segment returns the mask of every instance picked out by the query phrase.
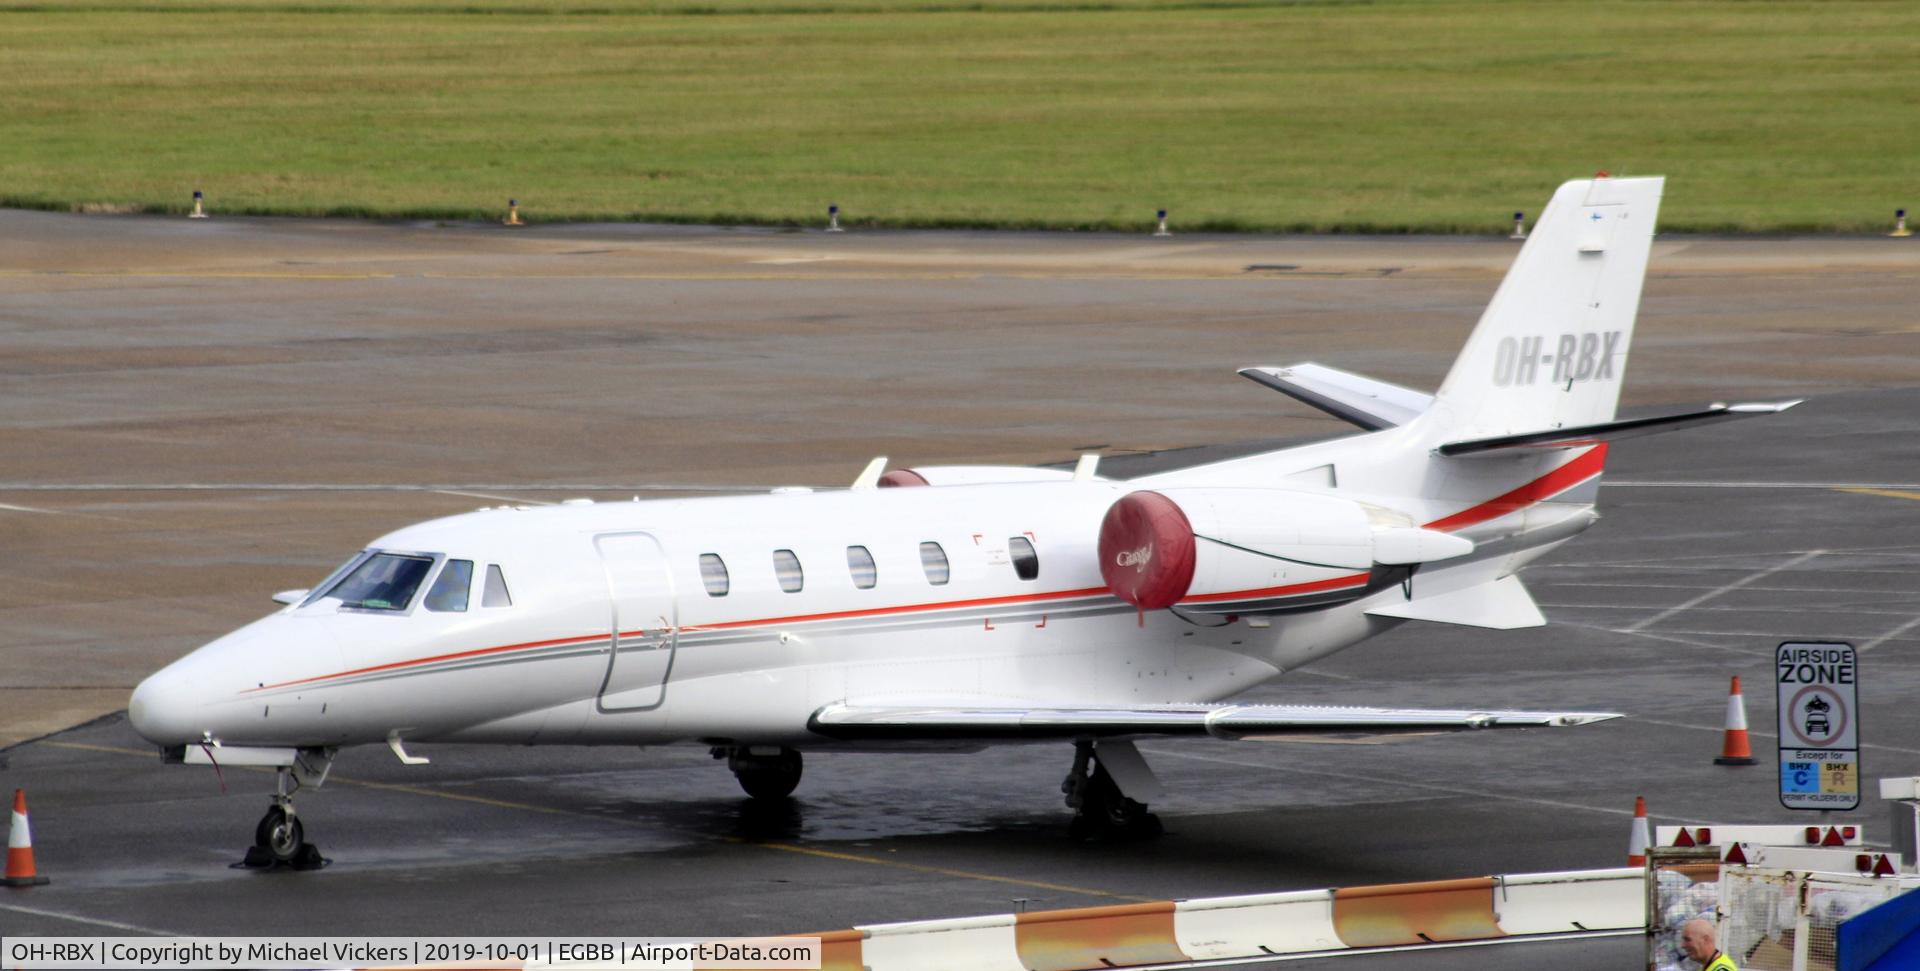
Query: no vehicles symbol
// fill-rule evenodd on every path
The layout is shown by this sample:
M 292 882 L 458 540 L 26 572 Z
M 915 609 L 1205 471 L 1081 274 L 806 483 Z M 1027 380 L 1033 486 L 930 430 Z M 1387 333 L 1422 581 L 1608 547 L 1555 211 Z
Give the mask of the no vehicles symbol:
M 1791 717 L 1786 719 L 1793 738 L 1797 739 L 1803 748 L 1824 748 L 1836 738 L 1843 737 L 1851 717 L 1847 704 L 1835 690 L 1821 686 L 1808 686 L 1794 694 L 1787 707 Z

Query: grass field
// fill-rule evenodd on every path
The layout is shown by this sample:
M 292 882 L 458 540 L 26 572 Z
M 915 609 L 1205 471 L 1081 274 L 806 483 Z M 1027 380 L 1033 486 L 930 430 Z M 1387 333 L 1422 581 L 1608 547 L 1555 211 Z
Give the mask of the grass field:
M 1382 0 L 1356 3 L 857 0 L 349 0 L 0 3 L 0 204 L 181 211 L 200 187 L 218 212 L 467 217 L 498 213 L 512 195 L 531 218 L 812 223 L 835 201 L 853 225 L 1140 228 L 1164 205 L 1180 229 L 1496 232 L 1516 209 L 1535 210 L 1558 181 L 1602 170 L 1670 176 L 1662 228 L 1680 231 L 1885 231 L 1896 205 L 1920 209 L 1920 3 L 1717 0 Z

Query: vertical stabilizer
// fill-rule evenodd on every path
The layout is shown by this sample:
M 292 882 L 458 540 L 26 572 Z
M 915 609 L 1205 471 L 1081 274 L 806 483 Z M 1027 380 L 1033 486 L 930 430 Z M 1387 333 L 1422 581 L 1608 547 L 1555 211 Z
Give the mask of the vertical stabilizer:
M 1555 193 L 1441 387 L 1422 422 L 1434 442 L 1513 434 L 1609 421 L 1614 418 L 1653 237 L 1664 178 L 1597 179 L 1566 182 Z

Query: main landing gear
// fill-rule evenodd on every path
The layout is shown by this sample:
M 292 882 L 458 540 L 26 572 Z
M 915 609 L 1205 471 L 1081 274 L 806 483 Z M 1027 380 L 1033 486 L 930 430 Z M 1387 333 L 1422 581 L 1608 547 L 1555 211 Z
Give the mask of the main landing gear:
M 751 799 L 768 802 L 783 799 L 790 795 L 798 785 L 803 771 L 803 760 L 800 752 L 791 748 L 758 746 L 713 747 L 711 753 L 715 759 L 725 757 L 739 784 Z
M 282 866 L 297 870 L 317 870 L 332 862 L 321 856 L 316 846 L 305 841 L 304 827 L 296 814 L 292 796 L 303 786 L 318 788 L 323 783 L 332 763 L 332 751 L 305 750 L 298 754 L 292 766 L 277 766 L 275 791 L 270 807 L 255 828 L 254 842 L 236 868 L 265 869 Z
M 1068 831 L 1074 839 L 1084 841 L 1112 841 L 1155 838 L 1163 833 L 1164 828 L 1158 816 L 1148 811 L 1146 803 L 1127 797 L 1115 775 L 1125 776 L 1128 790 L 1150 799 L 1157 797 L 1160 788 L 1131 742 L 1102 742 L 1097 750 L 1093 741 L 1076 741 L 1073 765 L 1061 786 L 1067 805 L 1076 811 Z

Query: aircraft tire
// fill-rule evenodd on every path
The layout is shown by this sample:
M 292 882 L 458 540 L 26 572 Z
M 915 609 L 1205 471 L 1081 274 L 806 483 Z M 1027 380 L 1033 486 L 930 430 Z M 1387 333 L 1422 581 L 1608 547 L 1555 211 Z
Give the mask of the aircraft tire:
M 803 761 L 800 752 L 783 748 L 777 757 L 756 757 L 736 756 L 730 760 L 730 765 L 743 791 L 753 800 L 772 801 L 787 798 L 796 788 L 803 773 Z
M 1104 769 L 1096 767 L 1082 794 L 1082 802 L 1070 825 L 1069 836 L 1078 841 L 1106 841 L 1132 839 L 1151 839 L 1162 835 L 1164 827 L 1157 815 L 1149 811 L 1146 805 L 1125 796 Z
M 269 809 L 256 827 L 256 846 L 261 849 L 277 863 L 291 863 L 305 844 L 302 822 L 278 805 Z

